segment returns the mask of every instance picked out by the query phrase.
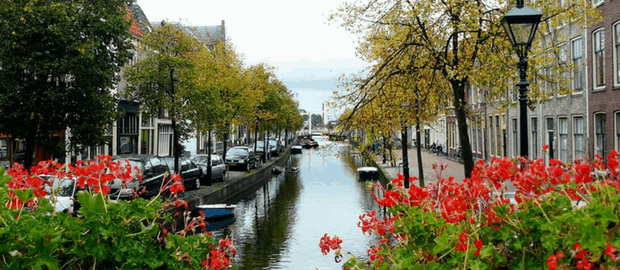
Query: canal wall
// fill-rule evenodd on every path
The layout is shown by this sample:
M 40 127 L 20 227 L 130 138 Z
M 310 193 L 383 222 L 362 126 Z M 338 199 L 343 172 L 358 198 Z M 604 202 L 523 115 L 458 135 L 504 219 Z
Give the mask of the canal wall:
M 244 173 L 242 177 L 239 177 L 228 179 L 222 182 L 214 183 L 210 186 L 202 188 L 196 192 L 187 193 L 183 198 L 184 200 L 188 202 L 188 209 L 193 209 L 195 206 L 203 204 L 216 204 L 225 202 L 226 200 L 235 196 L 250 188 L 266 179 L 271 178 L 272 174 L 272 168 L 275 166 L 282 166 L 286 165 L 290 155 L 290 148 L 286 148 L 274 162 L 265 163 L 260 167 Z

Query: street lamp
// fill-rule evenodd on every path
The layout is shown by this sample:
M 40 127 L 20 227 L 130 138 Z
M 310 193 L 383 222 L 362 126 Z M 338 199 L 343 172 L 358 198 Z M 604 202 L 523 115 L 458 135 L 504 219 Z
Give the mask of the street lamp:
M 528 99 L 526 95 L 527 87 L 531 84 L 526 80 L 527 60 L 527 56 L 536 32 L 537 28 L 542 16 L 541 13 L 523 4 L 523 0 L 517 0 L 517 5 L 504 15 L 502 20 L 502 24 L 507 33 L 510 40 L 519 58 L 518 68 L 520 73 L 520 81 L 515 85 L 519 87 L 520 117 L 520 156 L 528 156 L 527 112 L 527 103 Z

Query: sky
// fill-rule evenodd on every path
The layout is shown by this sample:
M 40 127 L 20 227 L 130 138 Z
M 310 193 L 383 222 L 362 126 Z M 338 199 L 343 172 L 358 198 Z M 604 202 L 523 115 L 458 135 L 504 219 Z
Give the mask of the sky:
M 163 20 L 178 22 L 193 26 L 203 26 L 220 25 L 224 19 L 227 38 L 235 46 L 237 53 L 243 55 L 246 65 L 265 63 L 276 68 L 276 76 L 291 90 L 295 93 L 295 97 L 299 102 L 300 108 L 310 112 L 320 112 L 323 103 L 331 99 L 333 90 L 337 90 L 337 78 L 341 75 L 359 74 L 367 64 L 355 56 L 355 50 L 357 37 L 335 23 L 328 21 L 328 16 L 340 6 L 344 0 L 224 0 L 217 1 L 197 0 L 137 0 L 138 4 L 150 22 L 157 22 Z M 333 109 L 326 116 L 327 120 L 334 120 L 339 109 Z

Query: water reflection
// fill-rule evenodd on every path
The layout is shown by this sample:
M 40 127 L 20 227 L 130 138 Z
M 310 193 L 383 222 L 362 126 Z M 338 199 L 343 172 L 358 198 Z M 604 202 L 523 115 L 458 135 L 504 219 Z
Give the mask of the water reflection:
M 323 256 L 318 246 L 319 239 L 325 233 L 336 235 L 344 239 L 343 248 L 363 258 L 366 254 L 366 249 L 374 239 L 363 235 L 357 225 L 360 214 L 374 210 L 379 210 L 364 182 L 358 182 L 354 165 L 347 160 L 348 145 L 340 142 L 332 142 L 315 137 L 320 145 L 319 149 L 304 149 L 301 155 L 292 155 L 291 166 L 300 167 L 299 173 L 293 175 L 285 173 L 262 183 L 253 190 L 226 203 L 238 204 L 235 210 L 236 220 L 230 225 L 220 230 L 213 232 L 215 237 L 229 235 L 235 238 L 238 253 L 234 264 L 240 269 L 341 269 L 341 264 L 334 263 L 333 256 Z

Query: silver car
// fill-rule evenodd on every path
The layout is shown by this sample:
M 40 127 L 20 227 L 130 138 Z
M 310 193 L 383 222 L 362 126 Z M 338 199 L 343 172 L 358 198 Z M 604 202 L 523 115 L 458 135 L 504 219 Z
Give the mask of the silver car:
M 219 155 L 213 154 L 211 156 L 212 174 L 211 181 L 219 180 L 223 181 L 226 174 L 226 166 L 221 156 Z M 202 177 L 203 181 L 206 179 L 207 174 L 208 154 L 199 154 L 191 157 L 190 159 L 198 166 L 202 169 L 203 175 Z

